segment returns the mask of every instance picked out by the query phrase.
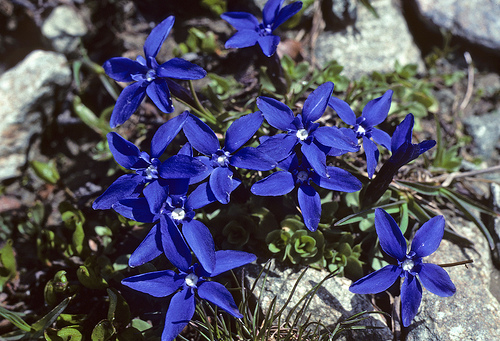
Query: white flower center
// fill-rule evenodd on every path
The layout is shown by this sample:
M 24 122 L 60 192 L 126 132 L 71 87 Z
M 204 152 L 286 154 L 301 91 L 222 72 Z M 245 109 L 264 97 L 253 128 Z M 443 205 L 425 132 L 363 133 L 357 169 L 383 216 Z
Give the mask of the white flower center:
M 176 220 L 183 220 L 185 217 L 185 211 L 181 208 L 175 208 L 172 212 L 172 218 Z
M 405 271 L 410 271 L 412 270 L 414 266 L 414 262 L 410 259 L 406 259 L 402 264 L 402 269 Z
M 303 141 L 308 138 L 308 133 L 306 129 L 300 129 L 296 132 L 296 136 L 302 141 Z
M 217 157 L 217 163 L 221 166 L 225 166 L 227 158 L 225 155 L 221 155 Z
M 192 287 L 196 287 L 196 283 L 197 284 L 199 278 L 193 273 L 189 273 L 185 278 L 185 282 L 187 286 Z
M 155 179 L 157 178 L 158 172 L 155 166 L 151 165 L 145 170 L 146 174 L 146 177 L 148 180 Z
M 156 78 L 156 71 L 153 69 L 151 69 L 147 71 L 146 76 L 145 76 L 147 81 L 150 82 Z
M 358 125 L 356 131 L 355 130 L 356 134 L 361 135 L 365 135 L 366 131 L 365 128 L 360 125 Z
M 297 179 L 302 182 L 307 180 L 309 176 L 308 173 L 309 172 L 304 171 L 300 171 L 297 175 Z

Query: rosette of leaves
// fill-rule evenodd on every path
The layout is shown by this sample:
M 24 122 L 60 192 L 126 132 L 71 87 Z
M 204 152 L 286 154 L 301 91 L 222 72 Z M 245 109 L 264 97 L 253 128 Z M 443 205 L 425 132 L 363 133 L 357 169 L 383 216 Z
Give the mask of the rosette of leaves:
M 288 260 L 294 264 L 313 264 L 318 263 L 319 267 L 323 262 L 323 258 L 325 242 L 324 237 L 322 232 L 318 230 L 313 232 L 306 228 L 300 217 L 296 216 L 291 216 L 286 218 L 280 223 L 282 229 L 271 231 L 266 238 L 266 242 L 270 251 L 275 254 L 280 256 L 282 261 Z
M 362 250 L 360 244 L 354 245 L 354 239 L 350 233 L 345 233 L 340 237 L 339 241 L 327 245 L 325 249 L 324 256 L 327 269 L 332 272 L 338 271 L 340 275 L 345 275 L 350 277 L 363 276 L 362 266 L 363 262 L 359 260 Z

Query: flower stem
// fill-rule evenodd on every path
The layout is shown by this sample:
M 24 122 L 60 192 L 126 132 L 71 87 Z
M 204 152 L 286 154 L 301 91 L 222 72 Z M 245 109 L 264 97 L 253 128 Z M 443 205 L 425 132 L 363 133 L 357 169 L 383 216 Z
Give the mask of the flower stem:
M 198 107 L 198 111 L 202 117 L 206 119 L 209 123 L 216 125 L 217 125 L 217 121 L 216 119 L 211 112 L 210 112 L 202 105 L 197 96 L 192 80 L 189 80 L 189 87 L 196 105 Z
M 469 264 L 474 262 L 473 261 L 472 259 L 468 259 L 468 260 L 458 262 L 442 264 L 438 264 L 438 266 L 443 267 L 451 267 L 456 266 Z

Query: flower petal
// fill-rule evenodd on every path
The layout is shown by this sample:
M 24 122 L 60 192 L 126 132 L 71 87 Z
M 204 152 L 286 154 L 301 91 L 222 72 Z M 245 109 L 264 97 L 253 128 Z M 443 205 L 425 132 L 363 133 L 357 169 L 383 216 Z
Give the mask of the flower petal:
M 302 121 L 305 127 L 307 122 L 314 122 L 320 118 L 324 113 L 334 88 L 334 84 L 331 82 L 327 82 L 321 85 L 308 96 L 304 103 L 302 114 Z
M 445 220 L 443 216 L 436 216 L 424 223 L 417 231 L 413 239 L 411 246 L 411 251 L 415 252 L 417 256 L 422 258 L 428 256 L 433 253 L 437 250 L 439 246 L 444 234 Z
M 122 284 L 133 289 L 150 295 L 154 297 L 165 297 L 170 295 L 180 288 L 184 282 L 184 278 L 171 270 L 166 270 L 164 271 L 156 271 L 138 275 L 126 278 L 121 281 Z
M 408 114 L 405 118 L 396 128 L 391 139 L 391 153 L 395 153 L 397 149 L 401 146 L 406 142 L 411 144 L 412 138 L 412 132 L 414 124 L 414 118 L 412 114 Z
M 183 130 L 188 140 L 191 144 L 193 148 L 205 155 L 210 156 L 216 152 L 220 148 L 220 144 L 213 130 L 209 126 L 193 115 L 189 115 L 184 125 Z
M 413 319 L 416 315 L 421 302 L 422 294 L 422 288 L 416 277 L 411 275 L 408 275 L 403 282 L 401 286 L 401 311 L 403 326 L 408 327 L 411 323 Z
M 292 152 L 295 146 L 299 141 L 297 137 L 293 135 L 287 134 L 278 134 L 268 138 L 257 147 L 256 148 L 274 160 L 278 162 L 282 161 L 289 156 Z
M 217 167 L 212 173 L 209 180 L 209 184 L 210 188 L 217 200 L 223 204 L 229 203 L 230 199 L 230 194 L 233 188 L 233 172 L 229 168 L 223 167 Z
M 148 36 L 144 45 L 144 52 L 147 60 L 149 60 L 149 57 L 156 57 L 156 56 L 161 48 L 175 22 L 175 16 L 169 16 L 155 27 Z
M 262 112 L 267 122 L 272 126 L 276 128 L 284 131 L 295 130 L 295 127 L 291 124 L 295 117 L 292 111 L 288 106 L 284 104 L 279 101 L 269 97 L 261 96 L 257 98 L 257 106 Z
M 273 23 L 272 28 L 273 32 L 278 26 L 285 22 L 292 17 L 302 9 L 302 2 L 300 1 L 296 1 L 281 9 L 278 14 Z
M 163 341 L 173 341 L 176 337 L 186 326 L 192 318 L 194 314 L 196 305 L 195 301 L 195 297 L 192 290 L 184 289 L 173 296 L 171 300 L 166 314 L 164 328 L 161 339 Z
M 141 159 L 141 153 L 138 147 L 137 147 L 132 143 L 126 140 L 115 132 L 111 132 L 106 135 L 108 143 L 109 148 L 116 162 L 123 167 L 129 169 L 138 168 L 137 164 Z M 144 166 L 148 166 L 145 163 Z
M 216 259 L 215 268 L 210 275 L 212 277 L 216 276 L 227 271 L 231 270 L 255 261 L 258 258 L 253 254 L 241 251 L 229 250 L 222 250 L 215 253 Z
M 346 192 L 354 192 L 359 191 L 362 187 L 362 183 L 353 175 L 347 171 L 338 167 L 328 166 L 327 169 L 328 178 L 322 177 L 314 173 L 311 177 L 313 181 L 319 186 L 323 188 L 337 191 Z
M 253 147 L 245 147 L 237 152 L 229 158 L 229 162 L 232 166 L 245 169 L 250 169 L 260 171 L 267 171 L 272 169 L 277 166 L 277 162 L 258 149 Z
M 185 207 L 195 210 L 203 207 L 217 200 L 213 193 L 209 188 L 208 182 L 203 182 L 205 183 L 200 184 L 196 189 L 192 191 L 187 200 L 185 204 Z
M 259 38 L 259 34 L 254 30 L 243 29 L 238 31 L 231 37 L 226 41 L 225 46 L 226 49 L 233 48 L 243 48 L 253 46 L 256 44 Z
M 121 176 L 117 179 L 93 202 L 92 207 L 95 210 L 99 209 L 100 210 L 109 209 L 120 200 L 129 199 L 137 197 L 141 193 L 139 193 L 143 186 L 144 185 L 140 186 L 143 179 L 143 177 L 137 174 L 126 174 Z
M 399 227 L 393 218 L 383 209 L 377 208 L 375 211 L 375 226 L 380 242 L 381 248 L 389 255 L 397 260 L 401 261 L 405 260 L 407 247 L 406 241 Z
M 165 123 L 158 128 L 152 139 L 151 144 L 151 156 L 155 158 L 159 158 L 163 153 L 166 148 L 170 143 L 177 135 L 182 128 L 189 114 L 188 110 L 183 112 L 183 113 L 177 116 L 170 119 Z
M 159 256 L 163 253 L 163 249 L 161 241 L 161 233 L 159 224 L 155 224 L 152 228 L 148 234 L 141 243 L 131 255 L 129 259 L 128 263 L 130 267 L 134 267 L 142 265 L 154 259 Z
M 284 0 L 268 0 L 264 6 L 264 7 L 262 11 L 263 21 L 264 26 L 271 25 L 272 25 L 279 12 L 281 5 L 283 4 Z
M 330 97 L 329 100 L 328 105 L 335 110 L 337 114 L 341 119 L 341 120 L 350 125 L 355 125 L 356 123 L 356 116 L 352 109 L 350 107 L 346 102 L 335 97 Z
M 360 279 L 355 282 L 349 287 L 349 291 L 359 294 L 373 294 L 382 292 L 386 290 L 394 284 L 399 277 L 403 270 L 399 267 L 394 265 L 388 265 Z
M 233 298 L 229 291 L 221 284 L 216 282 L 209 281 L 205 281 L 198 286 L 198 294 L 201 298 L 206 300 L 216 305 L 231 315 L 237 318 L 242 318 L 243 316 L 238 310 Z
M 164 215 L 161 215 L 160 220 L 160 225 L 162 240 L 163 251 L 170 262 L 179 269 L 185 272 L 188 271 L 192 261 L 191 251 L 185 241 L 176 225 L 172 221 L 172 220 Z
M 420 271 L 418 273 L 418 277 L 421 282 L 426 289 L 435 294 L 441 297 L 447 297 L 451 296 L 456 292 L 456 288 L 447 272 L 442 268 L 438 265 L 429 263 L 422 263 Z
M 261 48 L 263 52 L 267 57 L 271 57 L 276 51 L 278 45 L 280 41 L 280 37 L 278 36 L 273 35 L 270 35 L 266 36 L 260 36 L 257 40 L 257 41 Z
M 160 65 L 157 70 L 157 75 L 160 77 L 164 77 L 176 79 L 187 80 L 192 80 L 204 78 L 208 73 L 201 67 L 186 60 L 179 58 L 174 58 Z
M 375 143 L 365 136 L 363 136 L 363 146 L 366 157 L 367 165 L 367 170 L 368 176 L 371 180 L 375 172 L 376 167 L 378 163 L 379 151 Z
M 326 170 L 326 156 L 324 152 L 314 143 L 304 143 L 301 147 L 302 152 L 311 166 L 318 175 L 324 177 L 328 177 Z
M 124 217 L 135 221 L 149 223 L 156 221 L 158 218 L 155 214 L 151 213 L 151 211 L 146 198 L 138 198 L 134 199 L 125 199 L 118 202 L 112 205 L 113 210 Z
M 321 217 L 321 200 L 319 195 L 316 191 L 312 186 L 306 184 L 302 184 L 298 189 L 298 201 L 303 217 L 304 223 L 309 230 L 314 232 L 317 228 Z
M 345 134 L 343 130 L 333 126 L 324 126 L 316 129 L 311 135 L 320 143 L 326 146 L 331 147 L 348 152 L 355 152 L 359 150 L 359 147 L 355 140 L 352 139 L 351 136 Z
M 253 15 L 249 13 L 245 12 L 226 12 L 221 15 L 221 18 L 226 21 L 230 24 L 237 30 L 255 30 L 259 25 L 257 18 Z
M 148 71 L 147 67 L 146 67 L 135 61 L 128 58 L 120 57 L 115 57 L 108 60 L 103 64 L 103 68 L 106 74 L 110 77 L 116 81 L 121 82 L 133 82 L 131 75 L 140 74 L 144 74 Z
M 385 132 L 381 130 L 376 128 L 372 128 L 371 135 L 372 139 L 377 143 L 383 146 L 390 151 L 391 147 L 391 139 L 390 135 Z
M 372 100 L 367 103 L 363 109 L 362 115 L 366 120 L 365 122 L 372 127 L 378 125 L 386 119 L 390 109 L 391 104 L 391 100 L 393 92 L 392 90 L 388 90 L 380 97 Z
M 214 270 L 216 261 L 215 254 L 215 247 L 212 235 L 207 227 L 201 222 L 196 220 L 192 220 L 189 222 L 184 222 L 182 226 L 182 234 L 198 259 L 199 263 L 202 265 L 203 269 L 210 273 Z
M 159 173 L 161 177 L 165 179 L 188 178 L 194 177 L 206 172 L 208 167 L 203 163 L 195 158 L 190 157 L 185 155 L 173 155 L 164 162 L 163 162 L 159 168 Z
M 148 203 L 151 213 L 155 214 L 159 214 L 161 209 L 167 198 L 169 193 L 169 188 L 165 186 L 160 185 L 160 181 L 154 181 L 144 188 L 143 193 Z
M 278 171 L 259 181 L 254 184 L 251 188 L 251 192 L 256 195 L 263 196 L 279 196 L 284 195 L 292 191 L 295 187 L 294 180 L 292 174 L 286 171 Z
M 239 149 L 241 147 L 255 134 L 260 127 L 263 121 L 263 114 L 259 111 L 241 117 L 236 120 L 230 125 L 226 131 L 225 138 L 225 142 L 224 149 L 229 152 L 232 153 Z
M 128 120 L 131 115 L 135 112 L 143 100 L 146 94 L 146 90 L 147 82 L 136 82 L 129 85 L 123 89 L 118 98 L 114 107 L 110 120 L 110 127 L 114 128 Z
M 164 79 L 157 78 L 147 86 L 146 91 L 151 100 L 153 101 L 159 110 L 165 113 L 170 113 L 174 111 L 174 107 L 173 106 L 172 101 L 169 90 L 167 84 Z

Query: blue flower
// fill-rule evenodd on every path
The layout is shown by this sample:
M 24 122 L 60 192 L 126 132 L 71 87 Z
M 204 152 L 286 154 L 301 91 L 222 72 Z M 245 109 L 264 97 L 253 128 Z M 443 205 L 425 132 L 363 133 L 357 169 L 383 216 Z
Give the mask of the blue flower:
M 273 173 L 267 177 L 257 182 L 252 186 L 251 191 L 254 195 L 269 196 L 280 196 L 288 193 L 298 186 L 298 203 L 303 216 L 304 223 L 309 230 L 314 231 L 317 229 L 321 216 L 321 200 L 319 195 L 311 184 L 312 181 L 317 185 L 323 188 L 337 191 L 348 192 L 354 192 L 360 190 L 362 185 L 358 179 L 348 172 L 342 169 L 330 166 L 325 168 L 329 177 L 324 177 L 315 172 L 306 159 L 302 159 L 302 164 L 299 164 L 298 157 L 294 154 L 278 164 L 280 168 L 284 170 Z
M 388 188 L 393 178 L 401 167 L 412 161 L 422 154 L 436 145 L 436 141 L 432 140 L 426 140 L 416 144 L 412 144 L 412 135 L 414 123 L 414 118 L 412 114 L 408 114 L 405 118 L 396 128 L 391 140 L 391 150 L 392 154 L 389 160 L 386 161 L 379 171 L 376 177 L 366 189 L 363 200 L 363 206 L 367 206 L 377 201 Z
M 133 173 L 123 175 L 110 185 L 106 191 L 93 202 L 93 209 L 108 209 L 120 200 L 139 197 L 146 185 L 150 184 L 162 179 L 183 178 L 189 178 L 197 176 L 201 173 L 206 172 L 207 168 L 204 164 L 186 155 L 174 155 L 162 163 L 158 158 L 162 155 L 166 148 L 182 128 L 188 116 L 187 111 L 182 114 L 171 119 L 158 128 L 151 142 L 151 157 L 148 153 L 140 151 L 134 144 L 126 140 L 114 131 L 107 134 L 108 144 L 111 152 L 116 162 L 126 169 L 136 171 Z
M 328 105 L 334 109 L 342 120 L 346 123 L 353 126 L 352 130 L 357 139 L 362 139 L 367 162 L 367 170 L 369 178 L 372 178 L 378 161 L 379 153 L 378 149 L 374 141 L 390 150 L 391 138 L 387 133 L 374 127 L 382 122 L 386 119 L 390 108 L 393 91 L 388 89 L 384 95 L 368 102 L 364 108 L 360 117 L 356 118 L 355 114 L 346 102 L 334 97 L 330 97 Z
M 209 170 L 204 177 L 210 175 L 208 190 L 213 194 L 218 201 L 224 204 L 228 203 L 230 199 L 230 193 L 240 184 L 239 180 L 233 178 L 233 167 L 262 171 L 266 171 L 276 167 L 276 162 L 259 150 L 253 147 L 247 147 L 240 149 L 256 132 L 264 121 L 261 112 L 256 112 L 241 117 L 233 122 L 226 131 L 224 145 L 222 148 L 214 131 L 197 117 L 190 115 L 186 121 L 183 130 L 188 140 L 194 149 L 205 155 L 198 158 L 208 166 Z
M 195 295 L 216 305 L 236 318 L 244 317 L 239 311 L 229 291 L 222 284 L 208 279 L 227 271 L 255 261 L 255 255 L 240 251 L 225 250 L 213 252 L 213 241 L 206 246 L 207 250 L 201 253 L 194 252 L 201 264 L 195 264 L 191 266 L 192 258 L 190 250 L 186 249 L 181 250 L 177 257 L 169 260 L 179 269 L 179 273 L 170 270 L 150 272 L 123 279 L 122 284 L 135 290 L 143 292 L 155 297 L 166 297 L 173 294 L 165 316 L 165 322 L 161 341 L 171 341 L 180 333 L 193 317 L 196 305 Z M 204 254 L 215 254 L 214 258 L 210 260 L 205 258 Z M 212 271 L 208 271 L 203 264 L 211 264 Z
M 422 285 L 431 292 L 442 297 L 452 296 L 457 291 L 447 272 L 437 265 L 423 262 L 422 258 L 428 256 L 436 251 L 443 237 L 445 222 L 443 216 L 437 216 L 424 223 L 416 233 L 411 244 L 411 249 L 407 253 L 407 242 L 397 224 L 391 216 L 382 209 L 375 209 L 375 226 L 380 242 L 381 248 L 390 256 L 398 260 L 398 265 L 388 265 L 354 282 L 349 289 L 352 293 L 365 294 L 372 294 L 381 292 L 389 288 L 400 277 L 404 279 L 401 289 L 401 309 L 403 326 L 408 327 L 418 311 L 422 296 Z
M 335 148 L 343 153 L 359 151 L 359 147 L 356 139 L 353 139 L 343 133 L 339 128 L 326 126 L 320 127 L 318 123 L 313 123 L 322 116 L 327 106 L 328 101 L 333 91 L 334 85 L 331 81 L 321 85 L 307 97 L 304 103 L 302 113 L 295 116 L 290 108 L 284 104 L 274 99 L 262 96 L 257 99 L 257 105 L 267 122 L 272 126 L 286 132 L 286 136 L 278 134 L 265 141 L 266 144 L 284 144 L 287 148 L 281 149 L 272 148 L 277 151 L 270 155 L 279 160 L 289 155 L 294 146 L 299 143 L 301 144 L 301 150 L 314 170 L 322 177 L 328 177 L 326 170 L 326 156 L 331 149 Z M 272 153 L 271 148 L 265 148 L 266 151 Z
M 243 12 L 227 12 L 221 15 L 221 17 L 238 30 L 225 44 L 225 48 L 241 48 L 253 46 L 258 43 L 264 54 L 268 57 L 272 56 L 276 51 L 277 46 L 280 42 L 280 38 L 272 34 L 275 29 L 301 10 L 302 6 L 302 2 L 298 1 L 292 3 L 282 8 L 283 0 L 269 0 L 264 7 L 262 12 L 263 18 L 263 22 L 259 23 L 255 16 L 249 13 Z
M 121 92 L 111 115 L 110 126 L 113 128 L 125 122 L 136 110 L 147 94 L 155 104 L 162 112 L 171 113 L 174 109 L 170 95 L 169 86 L 173 89 L 181 87 L 168 78 L 187 80 L 199 79 L 206 76 L 206 71 L 202 68 L 185 60 L 178 58 L 174 58 L 160 65 L 157 62 L 155 58 L 173 26 L 175 20 L 174 16 L 169 16 L 152 30 L 145 43 L 144 49 L 145 58 L 139 55 L 135 61 L 124 57 L 118 57 L 112 58 L 105 62 L 103 67 L 107 75 L 119 82 L 135 82 L 129 85 Z

